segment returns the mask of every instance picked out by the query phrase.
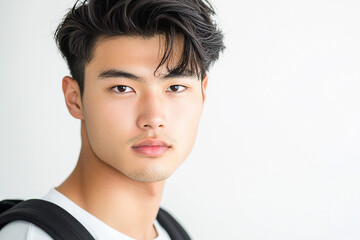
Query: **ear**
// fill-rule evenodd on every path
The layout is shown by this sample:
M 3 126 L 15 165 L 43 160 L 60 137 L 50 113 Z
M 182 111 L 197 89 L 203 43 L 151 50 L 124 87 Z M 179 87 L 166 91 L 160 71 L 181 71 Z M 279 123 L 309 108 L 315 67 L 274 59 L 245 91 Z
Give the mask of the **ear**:
M 208 75 L 205 75 L 203 79 L 202 80 L 202 91 L 203 103 L 205 102 L 206 96 L 206 92 L 208 81 Z
M 82 111 L 82 104 L 80 90 L 78 83 L 72 78 L 68 76 L 65 76 L 62 81 L 62 88 L 64 95 L 65 100 L 68 110 L 73 117 L 79 119 L 84 119 L 84 117 Z

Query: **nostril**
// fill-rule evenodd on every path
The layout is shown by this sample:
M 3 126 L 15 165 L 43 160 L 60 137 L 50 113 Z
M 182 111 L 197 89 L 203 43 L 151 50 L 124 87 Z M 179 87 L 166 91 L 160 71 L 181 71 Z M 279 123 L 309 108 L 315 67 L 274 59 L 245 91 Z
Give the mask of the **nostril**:
M 152 130 L 153 126 L 157 126 L 159 128 L 164 128 L 164 124 L 153 124 L 155 125 L 149 124 L 144 124 L 143 127 L 146 128 L 151 128 Z
M 154 117 L 150 116 L 143 115 L 138 119 L 138 123 L 137 121 L 139 127 L 145 129 L 152 129 L 161 128 L 165 128 L 166 124 L 165 118 Z

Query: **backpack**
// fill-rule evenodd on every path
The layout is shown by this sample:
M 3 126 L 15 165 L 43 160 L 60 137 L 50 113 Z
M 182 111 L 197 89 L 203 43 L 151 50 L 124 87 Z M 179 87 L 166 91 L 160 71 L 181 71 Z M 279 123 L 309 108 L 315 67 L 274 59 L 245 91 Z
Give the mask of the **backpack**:
M 46 232 L 55 240 L 95 240 L 94 238 L 81 223 L 70 214 L 62 208 L 55 204 L 44 200 L 36 199 L 31 199 L 26 201 L 18 200 L 6 200 L 0 201 L 0 230 L 8 223 L 17 220 L 23 220 L 34 224 Z M 190 240 L 190 237 L 177 221 L 167 212 L 164 209 L 160 208 L 156 218 L 160 225 L 165 229 L 172 240 Z

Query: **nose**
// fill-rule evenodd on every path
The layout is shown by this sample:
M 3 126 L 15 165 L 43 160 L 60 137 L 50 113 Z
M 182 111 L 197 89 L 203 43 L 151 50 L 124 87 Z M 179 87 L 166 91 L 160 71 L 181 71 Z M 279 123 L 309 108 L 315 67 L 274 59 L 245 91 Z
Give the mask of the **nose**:
M 144 130 L 149 129 L 155 130 L 156 129 L 160 128 L 164 128 L 166 124 L 165 109 L 165 103 L 160 97 L 152 96 L 146 96 L 140 103 L 140 111 L 138 116 L 137 123 L 138 127 L 144 129 Z

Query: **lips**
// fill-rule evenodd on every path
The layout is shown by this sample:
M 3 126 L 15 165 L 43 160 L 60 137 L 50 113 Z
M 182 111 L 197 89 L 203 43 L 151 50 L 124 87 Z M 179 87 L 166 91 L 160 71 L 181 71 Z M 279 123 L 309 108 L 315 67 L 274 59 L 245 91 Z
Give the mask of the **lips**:
M 140 154 L 151 157 L 157 157 L 162 155 L 171 147 L 170 144 L 166 143 L 165 141 L 154 139 L 149 139 L 140 142 L 134 145 L 132 148 L 134 151 Z

